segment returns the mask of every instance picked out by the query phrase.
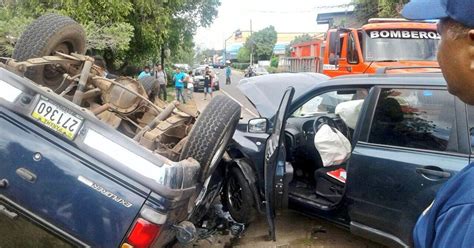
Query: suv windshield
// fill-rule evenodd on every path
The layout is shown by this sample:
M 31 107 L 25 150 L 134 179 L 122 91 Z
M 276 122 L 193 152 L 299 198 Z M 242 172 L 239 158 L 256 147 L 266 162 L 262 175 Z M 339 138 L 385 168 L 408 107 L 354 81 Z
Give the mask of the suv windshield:
M 402 60 L 425 61 L 436 61 L 436 55 L 440 39 L 439 35 L 435 31 L 431 30 L 371 30 L 363 33 L 364 38 L 364 56 L 366 61 L 398 61 Z

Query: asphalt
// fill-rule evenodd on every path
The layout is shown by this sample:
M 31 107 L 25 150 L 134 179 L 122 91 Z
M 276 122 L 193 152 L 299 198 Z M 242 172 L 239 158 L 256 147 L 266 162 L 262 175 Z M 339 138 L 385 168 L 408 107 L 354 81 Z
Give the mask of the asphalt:
M 223 69 L 216 69 L 217 72 L 219 72 L 218 77 L 219 77 L 220 89 L 219 91 L 214 91 L 214 95 L 225 95 L 229 97 L 238 103 L 242 107 L 241 116 L 244 119 L 249 119 L 254 118 L 259 116 L 257 111 L 246 97 L 240 91 L 237 87 L 238 82 L 244 78 L 244 74 L 239 71 L 232 71 L 231 78 L 231 84 L 226 86 L 225 70 Z M 193 95 L 194 100 L 199 110 L 202 111 L 210 100 L 209 96 L 205 101 L 203 92 L 194 92 Z

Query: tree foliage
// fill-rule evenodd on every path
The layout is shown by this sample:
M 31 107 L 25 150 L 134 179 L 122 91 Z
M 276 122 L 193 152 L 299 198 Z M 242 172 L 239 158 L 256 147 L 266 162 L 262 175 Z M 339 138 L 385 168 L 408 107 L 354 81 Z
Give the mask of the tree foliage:
M 131 64 L 141 65 L 157 61 L 161 53 L 161 48 L 169 48 L 175 59 L 180 59 L 183 53 L 188 53 L 194 45 L 193 36 L 198 26 L 209 26 L 217 15 L 217 9 L 220 4 L 220 0 L 80 0 L 2 0 L 0 4 L 0 44 L 1 52 L 11 53 L 14 38 L 18 38 L 24 28 L 33 20 L 43 14 L 53 12 L 69 16 L 84 26 L 87 34 L 89 53 L 103 55 L 107 62 L 120 66 Z
M 370 18 L 374 18 L 378 17 L 383 18 L 396 17 L 400 17 L 400 12 L 404 4 L 405 4 L 410 0 L 352 0 L 355 5 L 355 13 L 357 17 L 360 21 L 366 22 Z
M 244 46 L 240 48 L 237 55 L 237 61 L 241 63 L 248 63 L 250 60 L 250 50 L 246 47 Z
M 247 40 L 244 46 L 249 50 L 253 52 L 257 60 L 269 60 L 273 53 L 273 49 L 276 43 L 277 39 L 277 32 L 273 26 L 270 26 L 252 34 Z

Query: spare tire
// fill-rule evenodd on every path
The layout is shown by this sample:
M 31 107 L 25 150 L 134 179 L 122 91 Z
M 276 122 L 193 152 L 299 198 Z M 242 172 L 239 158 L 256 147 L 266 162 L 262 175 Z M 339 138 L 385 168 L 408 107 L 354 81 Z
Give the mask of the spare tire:
M 228 97 L 221 95 L 217 95 L 212 100 L 199 116 L 190 133 L 187 141 L 183 148 L 180 159 L 185 159 L 191 157 L 198 161 L 201 166 L 199 180 L 202 184 L 211 175 L 222 157 L 229 142 L 233 135 L 239 120 L 241 111 L 240 105 Z
M 86 50 L 86 35 L 82 26 L 70 18 L 56 14 L 48 14 L 38 18 L 28 26 L 19 39 L 16 44 L 13 53 L 13 59 L 20 61 L 24 61 L 28 59 L 51 55 L 54 55 L 56 51 L 68 54 L 75 53 L 84 54 Z M 37 83 L 49 87 L 57 92 L 62 90 L 68 85 L 61 85 L 63 79 L 63 75 L 66 71 L 62 68 L 50 64 L 45 66 L 37 66 L 29 68 L 25 75 L 29 78 Z

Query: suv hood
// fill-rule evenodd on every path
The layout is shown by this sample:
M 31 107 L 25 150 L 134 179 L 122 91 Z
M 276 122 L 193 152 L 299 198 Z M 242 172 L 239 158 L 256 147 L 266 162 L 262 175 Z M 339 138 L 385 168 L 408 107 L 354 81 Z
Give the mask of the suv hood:
M 248 78 L 246 78 L 240 81 L 237 87 L 249 100 L 255 107 L 262 117 L 271 118 L 275 115 L 279 107 L 281 100 L 286 89 L 291 86 L 295 89 L 294 99 L 298 98 L 318 83 L 328 80 L 330 78 L 324 74 L 314 73 L 279 73 L 277 74 L 272 74 Z

